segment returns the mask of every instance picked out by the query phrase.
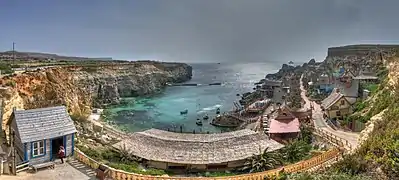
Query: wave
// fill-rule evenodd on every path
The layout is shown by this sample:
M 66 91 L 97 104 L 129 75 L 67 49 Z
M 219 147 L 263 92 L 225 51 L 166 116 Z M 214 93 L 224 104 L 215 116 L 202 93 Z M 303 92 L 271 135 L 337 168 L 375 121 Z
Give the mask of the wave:
M 218 108 L 222 107 L 222 105 L 218 104 L 216 104 L 216 105 L 208 107 L 206 107 L 197 112 L 199 114 L 200 114 L 211 111 L 216 110 Z

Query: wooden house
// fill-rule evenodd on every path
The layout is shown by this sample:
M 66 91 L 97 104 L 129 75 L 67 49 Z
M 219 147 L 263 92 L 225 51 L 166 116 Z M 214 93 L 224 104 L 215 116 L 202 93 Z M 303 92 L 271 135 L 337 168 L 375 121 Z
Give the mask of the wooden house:
M 28 161 L 32 165 L 44 163 L 51 161 L 56 158 L 60 146 L 64 146 L 65 150 L 65 156 L 71 156 L 74 152 L 74 137 L 76 132 L 77 132 L 73 122 L 64 106 L 59 106 L 55 107 L 25 110 L 18 110 L 14 109 L 9 121 L 8 126 L 11 134 L 10 139 L 16 150 L 16 162 L 24 162 Z
M 298 137 L 298 136 L 300 132 L 300 124 L 299 120 L 291 111 L 287 106 L 283 106 L 278 109 L 276 117 L 271 119 L 270 121 L 269 130 L 268 132 L 270 136 L 270 138 L 278 142 L 283 142 Z
M 335 88 L 331 94 L 325 99 L 322 102 L 322 108 L 324 109 L 325 113 L 324 115 L 329 119 L 334 120 L 338 119 L 342 119 L 352 113 L 352 109 L 351 102 L 346 98 L 344 94 L 342 94 L 338 88 Z

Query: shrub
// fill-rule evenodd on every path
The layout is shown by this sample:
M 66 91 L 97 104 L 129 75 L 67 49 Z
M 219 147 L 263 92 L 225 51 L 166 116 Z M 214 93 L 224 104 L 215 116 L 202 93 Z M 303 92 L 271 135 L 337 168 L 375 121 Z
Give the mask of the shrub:
M 10 64 L 4 63 L 0 63 L 0 68 L 1 74 L 10 74 L 15 72 L 13 71 Z
M 7 81 L 5 85 L 8 86 L 15 87 L 16 86 L 16 82 L 13 80 L 9 80 L 11 81 Z

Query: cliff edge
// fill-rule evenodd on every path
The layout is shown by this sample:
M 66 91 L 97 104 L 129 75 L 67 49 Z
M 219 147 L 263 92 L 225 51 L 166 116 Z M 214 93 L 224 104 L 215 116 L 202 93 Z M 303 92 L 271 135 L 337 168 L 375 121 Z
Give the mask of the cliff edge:
M 86 116 L 91 112 L 91 108 L 111 104 L 119 103 L 120 98 L 147 95 L 160 91 L 165 87 L 167 82 L 174 83 L 184 82 L 191 79 L 192 73 L 192 67 L 186 64 L 180 63 L 163 63 L 157 62 L 145 61 L 120 64 L 80 66 L 76 66 L 58 67 L 6 76 L 0 79 L 0 96 L 3 100 L 3 111 L 2 124 L 3 130 L 8 121 L 14 107 L 18 109 L 27 109 L 47 107 L 61 105 L 67 106 L 69 113 L 73 116 Z

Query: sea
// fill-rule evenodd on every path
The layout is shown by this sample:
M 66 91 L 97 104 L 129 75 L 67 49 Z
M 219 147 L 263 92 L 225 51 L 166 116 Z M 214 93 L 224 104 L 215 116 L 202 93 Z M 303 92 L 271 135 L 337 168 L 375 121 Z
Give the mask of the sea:
M 126 131 L 132 132 L 143 131 L 149 129 L 154 128 L 178 132 L 201 133 L 216 133 L 229 131 L 229 129 L 217 127 L 210 124 L 211 120 L 216 116 L 216 110 L 220 108 L 221 113 L 231 111 L 234 107 L 233 103 L 238 101 L 243 93 L 253 91 L 254 84 L 265 77 L 266 74 L 276 72 L 279 66 L 270 66 L 270 63 L 208 63 L 202 63 L 200 64 L 190 64 L 193 68 L 193 76 L 191 80 L 185 83 L 193 83 L 202 84 L 199 86 L 169 86 L 161 93 L 147 97 L 133 98 L 125 98 L 123 104 L 111 107 L 105 110 L 112 114 L 112 121 L 120 128 Z M 196 124 L 198 118 L 202 121 L 202 127 Z M 209 86 L 210 83 L 222 83 L 222 85 L 217 85 Z M 209 115 L 209 120 L 202 120 L 205 115 Z M 183 115 L 179 112 L 187 110 L 188 113 Z

